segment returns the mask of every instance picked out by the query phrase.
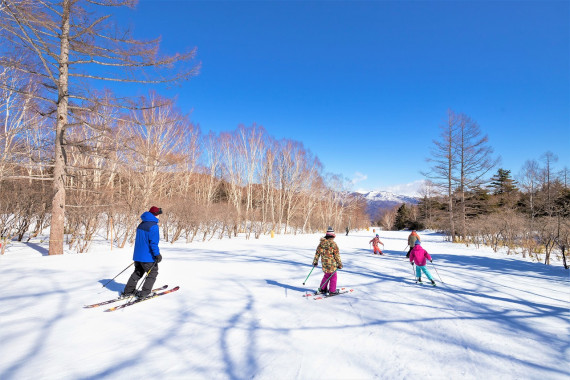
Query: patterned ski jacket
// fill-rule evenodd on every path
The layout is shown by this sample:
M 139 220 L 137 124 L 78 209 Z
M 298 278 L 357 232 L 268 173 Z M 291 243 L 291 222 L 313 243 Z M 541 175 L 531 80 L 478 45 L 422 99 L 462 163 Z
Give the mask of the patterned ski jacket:
M 432 259 L 428 252 L 419 245 L 416 245 L 410 252 L 409 260 L 414 262 L 418 266 L 425 266 L 427 262 L 427 260 L 432 260 Z
M 333 273 L 337 268 L 342 270 L 342 263 L 340 257 L 339 249 L 335 241 L 332 239 L 321 238 L 319 246 L 317 247 L 315 256 L 313 262 L 314 266 L 318 264 L 319 257 L 321 258 L 322 270 L 326 273 Z

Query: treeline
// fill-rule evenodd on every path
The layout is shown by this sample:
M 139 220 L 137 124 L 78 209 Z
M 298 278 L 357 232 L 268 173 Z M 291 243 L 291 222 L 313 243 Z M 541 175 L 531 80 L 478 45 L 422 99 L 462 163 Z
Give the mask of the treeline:
M 347 183 L 339 175 L 324 174 L 321 162 L 297 141 L 273 139 L 261 126 L 241 126 L 230 132 L 204 134 L 183 115 L 175 109 L 172 101 L 152 96 L 141 100 L 141 104 L 161 104 L 121 115 L 82 115 L 91 122 L 89 126 L 80 124 L 71 129 L 66 140 L 66 168 L 65 185 L 67 196 L 65 227 L 65 242 L 69 248 L 82 252 L 87 250 L 95 234 L 106 230 L 106 237 L 120 247 L 132 241 L 141 212 L 155 204 L 166 210 L 160 224 L 164 239 L 171 241 L 231 237 L 241 232 L 248 238 L 268 233 L 300 233 L 324 231 L 329 224 L 338 229 L 367 227 L 370 223 L 365 211 L 365 201 L 354 197 L 344 190 Z M 6 239 L 28 240 L 50 226 L 52 187 L 43 180 L 50 179 L 53 163 L 53 150 L 49 150 L 50 124 L 23 104 L 24 99 L 13 93 L 9 109 L 3 96 L 4 111 L 0 116 L 8 125 L 18 125 L 0 134 L 1 153 L 0 170 L 0 235 Z M 14 122 L 13 114 L 25 112 L 24 120 L 34 120 L 34 123 Z
M 431 170 L 425 173 L 426 181 L 421 193 L 421 199 L 418 205 L 405 204 L 383 213 L 378 219 L 378 224 L 387 229 L 431 229 L 445 232 L 450 241 L 479 245 L 491 246 L 495 251 L 505 247 L 509 253 L 519 253 L 549 264 L 553 252 L 561 257 L 566 268 L 566 256 L 570 242 L 570 191 L 568 179 L 568 168 L 556 169 L 557 156 L 548 151 L 537 160 L 528 160 L 514 179 L 510 171 L 500 167 L 493 175 L 487 175 L 499 162 L 493 158 L 493 151 L 476 123 L 466 115 L 448 111 L 448 122 L 442 128 L 441 138 L 436 142 L 428 161 L 433 163 Z

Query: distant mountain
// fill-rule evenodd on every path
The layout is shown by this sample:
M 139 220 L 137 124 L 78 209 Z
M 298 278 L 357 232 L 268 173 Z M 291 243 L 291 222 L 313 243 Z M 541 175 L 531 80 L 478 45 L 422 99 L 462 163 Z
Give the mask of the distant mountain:
M 363 192 L 359 191 L 354 193 L 363 197 L 367 202 L 367 213 L 371 218 L 375 218 L 382 210 L 389 209 L 395 206 L 403 204 L 419 204 L 419 198 L 409 196 L 393 194 L 393 193 L 385 191 L 377 191 Z

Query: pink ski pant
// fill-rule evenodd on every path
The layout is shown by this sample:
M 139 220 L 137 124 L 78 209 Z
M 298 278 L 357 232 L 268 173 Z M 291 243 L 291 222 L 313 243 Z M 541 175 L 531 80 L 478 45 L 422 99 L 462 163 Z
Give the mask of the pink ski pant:
M 334 292 L 336 291 L 337 277 L 337 273 L 335 272 L 333 273 L 325 273 L 321 282 L 320 289 L 322 290 L 326 290 L 327 286 L 330 292 Z M 326 283 L 329 278 L 330 276 L 330 280 Z

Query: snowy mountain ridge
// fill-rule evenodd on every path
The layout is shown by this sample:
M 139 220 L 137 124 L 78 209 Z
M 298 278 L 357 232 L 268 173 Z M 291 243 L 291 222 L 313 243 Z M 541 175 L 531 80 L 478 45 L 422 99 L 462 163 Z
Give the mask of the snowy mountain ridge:
M 385 191 L 367 191 L 369 192 L 361 191 L 356 191 L 356 193 L 362 195 L 367 201 L 372 202 L 385 202 L 402 203 L 415 204 L 419 203 L 419 198 L 406 195 L 401 195 L 395 194 L 391 192 Z
M 373 219 L 377 218 L 383 211 L 405 203 L 406 204 L 419 204 L 419 198 L 411 197 L 412 196 L 394 194 L 394 193 L 386 191 L 357 191 L 353 194 L 357 194 L 363 197 L 367 202 L 366 213 Z

